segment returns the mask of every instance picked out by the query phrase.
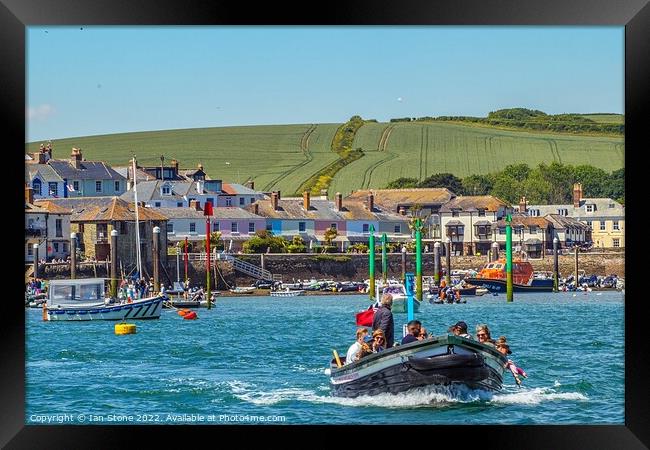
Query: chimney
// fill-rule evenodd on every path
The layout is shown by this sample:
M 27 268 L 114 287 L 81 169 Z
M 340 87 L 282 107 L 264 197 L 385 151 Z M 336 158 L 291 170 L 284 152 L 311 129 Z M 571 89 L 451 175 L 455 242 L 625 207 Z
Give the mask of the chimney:
M 343 209 L 342 198 L 342 194 L 338 192 L 337 192 L 335 197 L 336 201 L 336 207 L 338 211 L 342 211 Z
M 580 202 L 582 199 L 582 184 L 580 183 L 575 183 L 573 189 L 573 206 L 576 208 L 580 207 Z
M 178 174 L 179 166 L 179 164 L 177 160 L 176 159 L 172 159 L 171 162 L 171 166 L 172 166 L 174 171 L 176 175 Z
M 194 209 L 198 211 L 201 211 L 200 202 L 196 200 L 191 200 L 189 204 L 190 209 Z
M 32 204 L 34 201 L 33 194 L 33 190 L 31 187 L 27 186 L 25 186 L 25 202 L 28 203 Z
M 303 206 L 306 211 L 308 211 L 310 208 L 310 193 L 309 191 L 305 191 L 304 193 L 303 191 Z
M 399 214 L 403 216 L 407 215 L 406 214 L 406 208 L 404 206 L 400 206 L 399 209 Z
M 45 164 L 47 160 L 46 157 L 47 153 L 43 152 L 34 152 L 32 156 L 34 160 L 33 163 L 40 164 Z
M 271 197 L 272 209 L 277 211 L 278 207 L 279 196 L 277 192 L 272 192 Z
M 524 196 L 522 196 L 519 203 L 519 213 L 522 214 L 526 214 L 527 208 L 527 204 L 526 197 Z
M 250 180 L 246 182 L 246 185 L 249 189 L 254 190 L 254 181 Z
M 259 215 L 259 204 L 256 202 L 253 206 L 253 213 L 257 215 Z
M 77 170 L 80 166 L 80 162 L 82 161 L 82 153 L 81 149 L 74 147 L 72 149 L 71 157 L 70 161 L 72 166 L 74 166 Z
M 279 201 L 281 198 L 281 192 L 279 189 L 277 192 L 277 197 Z
M 367 204 L 368 210 L 372 212 L 374 209 L 374 195 L 371 193 L 369 193 L 367 199 Z
M 198 164 L 198 170 L 204 171 L 203 170 L 203 166 L 202 164 Z

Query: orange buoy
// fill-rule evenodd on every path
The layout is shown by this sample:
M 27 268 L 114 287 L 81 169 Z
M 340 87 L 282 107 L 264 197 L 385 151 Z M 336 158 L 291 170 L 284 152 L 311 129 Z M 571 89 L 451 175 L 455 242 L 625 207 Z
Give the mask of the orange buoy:
M 186 309 L 182 309 L 177 312 L 177 314 L 180 316 L 184 316 L 190 312 L 190 310 Z
M 196 312 L 192 311 L 190 311 L 183 316 L 183 319 L 189 320 L 193 320 L 198 318 Z

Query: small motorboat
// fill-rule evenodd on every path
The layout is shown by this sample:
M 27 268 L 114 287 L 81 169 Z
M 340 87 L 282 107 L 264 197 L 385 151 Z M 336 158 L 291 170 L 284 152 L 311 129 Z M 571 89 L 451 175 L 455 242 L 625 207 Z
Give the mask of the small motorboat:
M 256 289 L 255 285 L 250 287 L 237 287 L 229 289 L 230 292 L 236 294 L 240 295 L 243 294 L 252 294 Z
M 407 313 L 407 296 L 405 288 L 403 284 L 399 283 L 400 284 L 395 284 L 389 285 L 383 288 L 382 293 L 385 294 L 387 293 L 392 295 L 393 299 L 391 310 L 394 313 Z M 414 295 L 413 304 L 414 312 L 419 312 L 420 303 Z
M 301 295 L 306 291 L 302 290 L 292 290 L 286 289 L 288 290 L 280 291 L 272 291 L 270 292 L 270 296 L 275 297 L 293 297 Z
M 339 358 L 341 365 L 339 366 L 336 357 L 330 361 L 330 383 L 332 395 L 340 397 L 356 397 L 362 395 L 375 395 L 385 393 L 398 393 L 417 387 L 433 385 L 449 386 L 454 385 L 464 385 L 471 389 L 481 389 L 489 391 L 498 391 L 502 389 L 503 377 L 507 359 L 493 347 L 458 336 L 449 335 L 430 338 L 391 348 L 381 352 L 372 354 L 350 364 L 345 365 L 345 357 Z

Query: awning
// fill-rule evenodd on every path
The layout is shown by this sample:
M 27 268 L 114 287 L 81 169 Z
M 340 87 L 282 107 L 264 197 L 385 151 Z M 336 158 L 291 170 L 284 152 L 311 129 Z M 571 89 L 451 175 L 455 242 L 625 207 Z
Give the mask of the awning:
M 476 222 L 475 221 L 473 225 L 484 226 L 488 225 L 492 225 L 492 223 L 490 221 L 486 220 L 480 220 Z

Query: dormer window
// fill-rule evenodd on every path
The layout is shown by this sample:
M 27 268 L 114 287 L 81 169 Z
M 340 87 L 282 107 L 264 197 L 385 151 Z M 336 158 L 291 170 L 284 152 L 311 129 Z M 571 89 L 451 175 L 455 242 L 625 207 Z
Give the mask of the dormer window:
M 452 209 L 452 217 L 459 217 L 459 214 L 460 210 L 456 209 Z
M 558 214 L 562 216 L 568 216 L 568 210 L 566 209 L 558 209 Z
M 615 204 L 613 203 L 609 203 L 608 207 L 611 208 L 615 208 Z
M 164 195 L 171 195 L 172 191 L 171 186 L 168 184 L 166 184 L 162 186 L 162 189 L 161 194 Z
M 485 217 L 485 209 L 478 209 L 478 217 Z
M 591 204 L 587 204 L 586 207 L 586 212 L 589 213 L 594 212 L 594 206 L 596 205 Z

